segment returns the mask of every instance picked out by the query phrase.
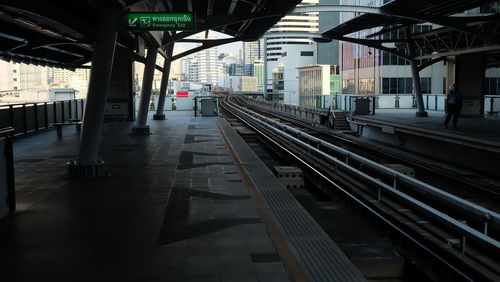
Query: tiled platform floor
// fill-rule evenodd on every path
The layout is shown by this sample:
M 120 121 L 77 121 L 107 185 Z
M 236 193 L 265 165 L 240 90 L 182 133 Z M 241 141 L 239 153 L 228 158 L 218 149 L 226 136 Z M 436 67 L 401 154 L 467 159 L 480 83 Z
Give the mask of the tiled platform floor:
M 212 118 L 179 117 L 187 114 L 170 114 L 167 121 L 148 121 L 154 134 L 148 137 L 133 137 L 128 134 L 131 124 L 108 124 L 104 131 L 101 156 L 106 162 L 111 176 L 101 179 L 78 181 L 65 178 L 65 162 L 75 158 L 78 139 L 73 127 L 65 127 L 62 140 L 58 140 L 54 131 L 15 141 L 16 183 L 18 210 L 14 217 L 0 221 L 0 267 L 3 281 L 235 281 L 239 282 L 252 281 L 271 282 L 290 281 L 289 274 L 274 246 L 249 194 Z

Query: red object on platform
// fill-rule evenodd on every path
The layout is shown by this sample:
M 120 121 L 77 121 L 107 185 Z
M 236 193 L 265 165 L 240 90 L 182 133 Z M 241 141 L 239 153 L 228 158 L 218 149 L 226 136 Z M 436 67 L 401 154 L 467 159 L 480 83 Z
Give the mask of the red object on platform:
M 176 95 L 178 97 L 186 97 L 188 96 L 188 92 L 186 91 L 182 91 L 184 92 L 177 92 Z

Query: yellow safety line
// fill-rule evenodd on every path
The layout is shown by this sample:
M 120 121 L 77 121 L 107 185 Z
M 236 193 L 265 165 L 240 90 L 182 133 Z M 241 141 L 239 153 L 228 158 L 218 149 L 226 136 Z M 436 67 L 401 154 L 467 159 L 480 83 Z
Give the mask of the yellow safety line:
M 289 247 L 283 234 L 278 227 L 271 214 L 257 190 L 249 175 L 228 139 L 220 126 L 219 121 L 217 121 L 217 126 L 229 151 L 239 170 L 244 182 L 256 204 L 257 209 L 270 234 L 273 241 L 282 259 L 285 263 L 291 274 L 293 279 L 297 282 L 306 282 L 308 281 L 298 262 Z

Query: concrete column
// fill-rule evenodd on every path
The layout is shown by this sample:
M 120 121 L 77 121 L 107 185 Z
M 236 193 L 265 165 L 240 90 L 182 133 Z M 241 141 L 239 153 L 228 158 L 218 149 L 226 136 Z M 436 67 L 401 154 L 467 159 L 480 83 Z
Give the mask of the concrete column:
M 158 46 L 151 44 L 147 46 L 148 48 L 144 70 L 143 80 L 141 93 L 138 110 L 137 119 L 135 125 L 132 129 L 131 134 L 134 135 L 149 135 L 150 133 L 149 126 L 146 125 L 149 108 L 149 105 L 152 91 L 152 87 L 156 62 L 157 54 L 158 54 L 157 50 Z
M 166 53 L 168 57 L 168 58 L 165 59 L 163 69 L 164 69 L 161 82 L 157 109 L 156 113 L 153 117 L 154 120 L 163 120 L 165 119 L 164 108 L 168 84 L 170 70 L 174 44 L 170 44 L 167 48 Z
M 104 175 L 104 169 L 103 168 L 104 162 L 98 159 L 98 154 L 102 130 L 103 121 L 108 90 L 113 62 L 118 25 L 120 21 L 121 11 L 117 9 L 105 7 L 101 7 L 100 11 L 99 28 L 97 31 L 97 38 L 94 50 L 86 104 L 83 118 L 80 141 L 80 145 L 76 162 L 71 160 L 68 165 L 70 177 L 90 177 Z
M 462 96 L 463 103 L 460 115 L 464 117 L 482 117 L 484 113 L 484 95 L 485 63 L 486 56 L 477 54 L 461 54 L 456 57 L 455 79 L 456 85 Z

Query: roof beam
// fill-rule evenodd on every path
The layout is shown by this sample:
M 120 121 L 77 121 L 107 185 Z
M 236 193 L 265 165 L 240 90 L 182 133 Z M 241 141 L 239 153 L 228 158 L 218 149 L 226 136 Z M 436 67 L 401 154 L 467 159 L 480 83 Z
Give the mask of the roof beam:
M 427 67 L 432 65 L 438 62 L 442 61 L 446 59 L 446 56 L 441 56 L 439 57 L 438 57 L 428 61 L 425 63 L 418 66 L 417 65 L 417 70 L 420 71 L 426 68 Z
M 444 57 L 449 56 L 454 56 L 463 54 L 476 53 L 492 52 L 496 51 L 496 52 L 500 51 L 500 46 L 496 45 L 492 45 L 494 46 L 486 46 L 476 47 L 464 49 L 438 53 L 427 55 L 419 56 L 414 59 L 433 59 L 437 57 L 444 56 Z
M 240 40 L 236 38 L 225 38 L 227 39 L 206 40 L 200 40 L 200 41 L 202 45 L 184 52 L 176 55 L 172 57 L 172 61 L 176 60 L 194 53 L 210 48 L 234 42 Z
M 453 18 L 455 17 L 429 15 L 421 13 L 416 13 L 413 11 L 405 11 L 401 9 L 396 9 L 388 7 L 381 8 L 366 6 L 344 5 L 311 5 L 309 6 L 305 6 L 297 7 L 293 12 L 297 13 L 318 12 L 358 12 L 363 13 L 383 15 L 391 17 L 395 17 L 404 18 L 412 20 L 416 20 L 422 22 L 427 22 L 448 27 L 471 34 L 490 42 L 500 45 L 500 40 L 494 36 L 485 34 L 470 27 L 465 22 L 463 17 Z
M 258 19 L 262 18 L 283 16 L 284 15 L 275 12 L 263 11 L 265 12 L 249 13 L 241 15 L 222 16 L 202 18 L 199 19 L 204 23 L 199 25 L 201 27 L 195 31 L 184 31 L 176 34 L 169 38 L 163 43 L 161 47 L 165 46 L 179 40 L 203 31 L 237 23 L 245 21 L 249 19 Z
M 213 14 L 214 7 L 215 1 L 213 0 L 208 0 L 208 4 L 206 5 L 208 5 L 207 10 L 207 16 L 212 16 Z
M 368 6 L 348 5 L 327 5 L 322 4 L 318 5 L 312 5 L 296 7 L 291 13 L 299 13 L 322 12 L 348 12 L 363 13 L 378 14 L 382 14 L 381 9 L 377 7 Z

